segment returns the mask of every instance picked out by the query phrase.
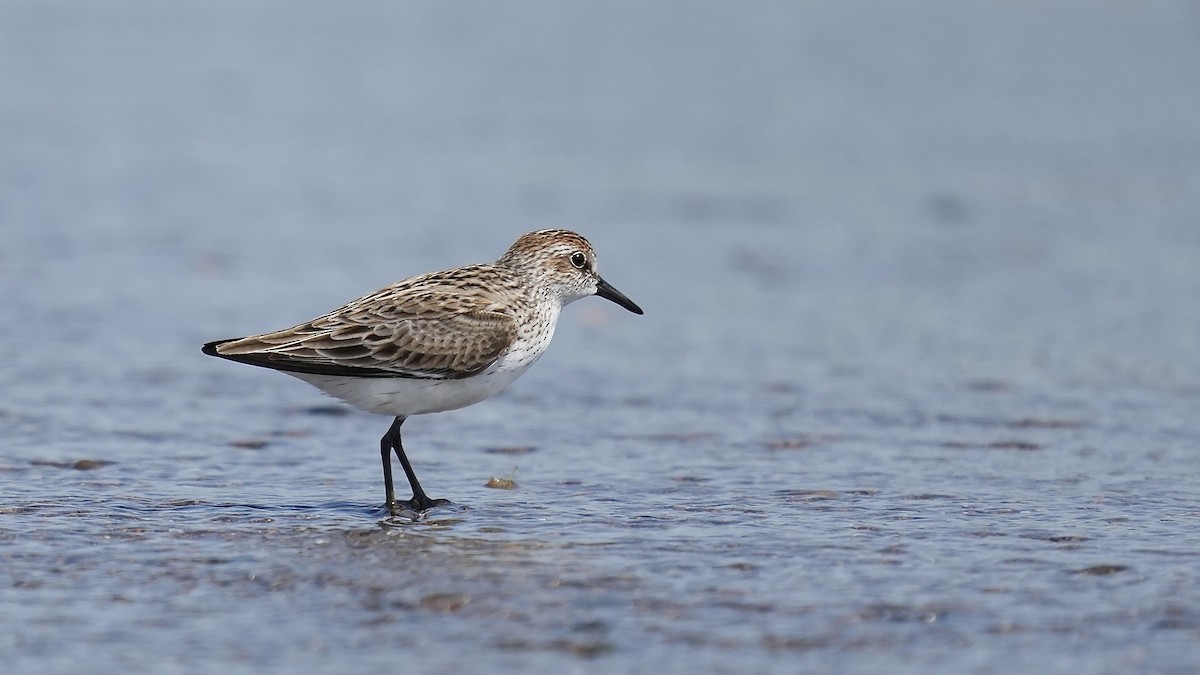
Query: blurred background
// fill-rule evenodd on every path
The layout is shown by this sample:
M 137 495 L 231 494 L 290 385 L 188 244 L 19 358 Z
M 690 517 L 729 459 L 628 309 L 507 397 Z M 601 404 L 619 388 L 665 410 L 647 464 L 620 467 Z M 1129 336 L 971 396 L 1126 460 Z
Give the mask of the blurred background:
M 775 373 L 792 366 L 747 349 L 766 327 L 786 331 L 797 353 L 894 368 L 898 360 L 946 368 L 946 358 L 982 377 L 1047 368 L 1064 377 L 1196 376 L 1200 305 L 1183 299 L 1199 290 L 1200 89 L 1194 76 L 1200 13 L 1194 3 L 1033 2 L 969 8 L 956 3 L 669 3 L 600 5 L 432 3 L 217 3 L 213 4 L 6 2 L 3 11 L 3 275 L 14 311 L 8 340 L 45 339 L 19 327 L 51 311 L 98 350 L 168 367 L 193 351 L 149 331 L 190 332 L 191 342 L 289 324 L 409 274 L 496 257 L 523 231 L 550 226 L 574 228 L 595 240 L 606 274 L 699 352 L 717 348 L 741 370 Z M 615 339 L 642 337 L 646 327 L 622 321 Z M 713 368 L 712 359 L 697 356 L 691 370 Z M 1092 342 L 1121 344 L 1096 354 Z
M 556 670 L 731 667 L 992 672 L 1051 664 L 1079 672 L 1186 671 L 1198 662 L 1197 450 L 1200 437 L 1200 4 L 1184 0 L 959 2 L 204 2 L 2 0 L 0 10 L 0 431 L 0 534 L 10 541 L 0 598 L 12 621 L 4 648 L 28 672 L 49 671 L 88 652 L 97 671 L 140 665 L 132 635 L 169 663 L 264 671 L 316 664 L 395 665 L 391 633 L 328 630 L 323 575 L 332 567 L 374 580 L 354 559 L 386 567 L 396 537 L 288 569 L 297 608 L 251 603 L 231 614 L 220 592 L 191 611 L 213 623 L 197 634 L 168 601 L 185 583 L 170 575 L 112 615 L 111 597 L 166 559 L 241 560 L 223 547 L 254 551 L 246 574 L 284 549 L 305 560 L 314 534 L 374 532 L 378 461 L 372 449 L 387 420 L 338 412 L 314 391 L 284 377 L 202 357 L 200 343 L 293 325 L 409 274 L 495 259 L 525 230 L 573 228 L 593 241 L 604 277 L 647 310 L 643 318 L 590 298 L 570 307 L 543 362 L 494 402 L 408 424 L 410 453 L 429 492 L 475 508 L 432 545 L 448 559 L 437 589 L 380 611 L 398 626 L 429 626 L 429 611 L 451 623 L 405 647 L 407 663 L 460 671 L 465 658 Z M 460 563 L 465 541 L 493 540 L 499 518 L 513 541 L 626 542 L 591 553 L 572 596 L 554 558 L 500 590 Z M 700 528 L 728 504 L 748 504 L 756 527 L 734 560 L 722 556 L 731 531 Z M 504 602 L 532 602 L 517 639 L 492 625 Z M 99 558 L 65 560 L 116 530 L 141 532 Z M 624 497 L 680 539 L 627 528 Z M 917 520 L 942 507 L 941 535 L 893 520 L 902 497 Z M 520 463 L 518 493 L 480 490 L 483 479 Z M 880 542 L 847 551 L 847 525 L 873 520 Z M 521 529 L 541 503 L 555 504 L 555 535 Z M 55 603 L 69 607 L 80 647 L 61 648 Z M 947 525 L 975 503 L 992 505 L 1017 500 L 961 529 Z M 242 569 L 199 586 L 244 593 Z M 348 591 L 335 615 L 362 618 L 362 597 Z M 945 613 L 969 620 L 932 635 L 920 628 Z M 689 586 L 689 568 L 725 571 Z M 289 534 L 263 535 L 262 511 Z M 439 597 L 475 598 L 465 615 Z M 79 460 L 112 462 L 93 471 L 70 471 Z M 811 511 L 811 500 L 831 500 L 825 517 Z M 672 599 L 645 604 L 666 583 Z M 831 583 L 825 569 L 858 570 Z

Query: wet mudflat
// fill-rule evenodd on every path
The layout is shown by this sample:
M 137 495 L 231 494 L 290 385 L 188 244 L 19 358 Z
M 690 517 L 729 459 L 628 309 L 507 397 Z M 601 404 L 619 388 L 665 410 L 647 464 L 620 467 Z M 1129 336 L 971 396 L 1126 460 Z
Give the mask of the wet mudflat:
M 1003 11 L 941 5 L 628 5 L 602 10 L 570 6 L 202 5 L 36 3 L 0 7 L 0 343 L 0 648 L 7 672 L 922 672 L 1194 672 L 1200 658 L 1200 191 L 1199 15 L 1186 4 L 1007 5 Z M 641 318 L 593 298 L 569 306 L 549 354 L 502 396 L 465 410 L 410 419 L 404 442 L 430 495 L 455 502 L 416 521 L 384 516 L 377 445 L 388 420 L 344 409 L 293 378 L 203 357 L 201 342 L 293 324 L 405 275 L 497 257 L 521 231 L 550 225 L 579 229 L 596 246 L 604 276 L 647 310 Z

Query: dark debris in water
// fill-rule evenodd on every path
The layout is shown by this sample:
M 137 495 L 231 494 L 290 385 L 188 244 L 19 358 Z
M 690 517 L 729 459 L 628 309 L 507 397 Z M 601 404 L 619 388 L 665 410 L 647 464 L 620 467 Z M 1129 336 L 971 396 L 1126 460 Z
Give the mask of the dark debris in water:
M 446 613 L 455 612 L 462 609 L 471 602 L 471 596 L 463 593 L 445 592 L 447 593 L 435 593 L 427 595 L 421 598 L 418 604 L 422 608 L 438 612 Z
M 515 466 L 510 473 L 502 479 L 495 476 L 487 479 L 487 483 L 484 483 L 485 488 L 490 488 L 494 490 L 515 490 L 517 485 L 515 478 L 517 473 Z
M 1027 451 L 1034 450 L 1038 450 L 1044 447 L 1040 444 L 1031 442 L 1015 440 L 1005 440 L 989 443 L 986 447 L 992 449 L 1007 449 Z
M 532 453 L 536 451 L 536 448 L 531 446 L 510 446 L 508 447 L 495 447 L 485 448 L 483 452 L 491 454 L 514 455 L 520 455 Z
M 560 639 L 543 642 L 534 642 L 526 640 L 519 639 L 502 641 L 499 646 L 504 649 L 518 651 L 559 651 L 572 654 L 587 659 L 596 658 L 616 650 L 615 645 L 607 640 L 586 640 Z
M 1074 429 L 1086 426 L 1083 421 L 1070 419 L 1048 419 L 1027 418 L 1015 420 L 1008 425 L 1012 428 L 1029 428 L 1052 429 Z
M 1089 541 L 1092 538 L 1079 535 L 1060 535 L 1038 534 L 1021 535 L 1023 538 L 1039 540 L 1054 543 L 1077 543 Z
M 73 462 L 68 462 L 45 460 L 33 460 L 29 463 L 36 466 L 48 466 L 56 468 L 79 470 L 84 471 L 98 469 L 116 463 L 112 461 L 105 460 L 81 459 Z
M 263 449 L 269 445 L 268 441 L 260 439 L 246 439 L 244 440 L 236 440 L 229 443 L 230 447 L 241 449 L 248 449 L 252 450 Z
M 1072 574 L 1078 574 L 1096 576 L 1110 576 L 1129 569 L 1129 567 L 1124 565 L 1107 564 L 1097 565 L 1071 571 Z

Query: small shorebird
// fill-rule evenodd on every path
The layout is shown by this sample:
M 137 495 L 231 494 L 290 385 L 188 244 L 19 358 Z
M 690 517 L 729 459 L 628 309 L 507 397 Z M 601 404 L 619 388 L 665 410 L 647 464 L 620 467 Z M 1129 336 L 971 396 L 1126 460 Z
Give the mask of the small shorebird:
M 638 315 L 644 311 L 598 275 L 595 253 L 586 238 L 567 230 L 551 229 L 525 233 L 497 262 L 460 267 L 407 278 L 355 300 L 323 316 L 283 330 L 204 344 L 205 354 L 284 372 L 310 383 L 330 395 L 366 411 L 395 416 L 380 443 L 387 509 L 395 515 L 402 505 L 419 512 L 449 502 L 428 497 L 420 485 L 401 444 L 400 428 L 408 416 L 463 408 L 497 394 L 529 368 L 549 346 L 560 311 L 566 304 L 590 295 L 603 297 Z M 392 481 L 391 454 L 394 450 L 414 492 L 411 500 L 396 502 Z

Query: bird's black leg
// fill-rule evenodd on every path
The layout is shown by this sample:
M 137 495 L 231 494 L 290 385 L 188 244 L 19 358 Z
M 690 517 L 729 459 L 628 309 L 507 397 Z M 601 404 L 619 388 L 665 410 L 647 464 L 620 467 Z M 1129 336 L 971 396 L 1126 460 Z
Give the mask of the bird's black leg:
M 397 417 L 392 426 L 381 439 L 381 455 L 385 486 L 385 495 L 386 499 L 385 506 L 391 514 L 395 515 L 397 510 L 396 506 L 392 476 L 391 459 L 393 430 L 397 439 L 399 438 L 399 426 L 403 423 L 404 417 Z
M 432 499 L 427 496 L 421 486 L 402 447 L 400 429 L 406 417 L 398 415 L 381 440 L 381 452 L 384 470 L 385 490 L 388 510 L 395 516 L 398 512 L 398 504 L 395 499 L 391 471 L 390 454 L 393 449 L 398 457 L 412 488 L 413 494 L 412 498 L 402 504 L 415 511 L 424 511 L 434 506 L 448 504 L 449 500 L 441 499 Z

